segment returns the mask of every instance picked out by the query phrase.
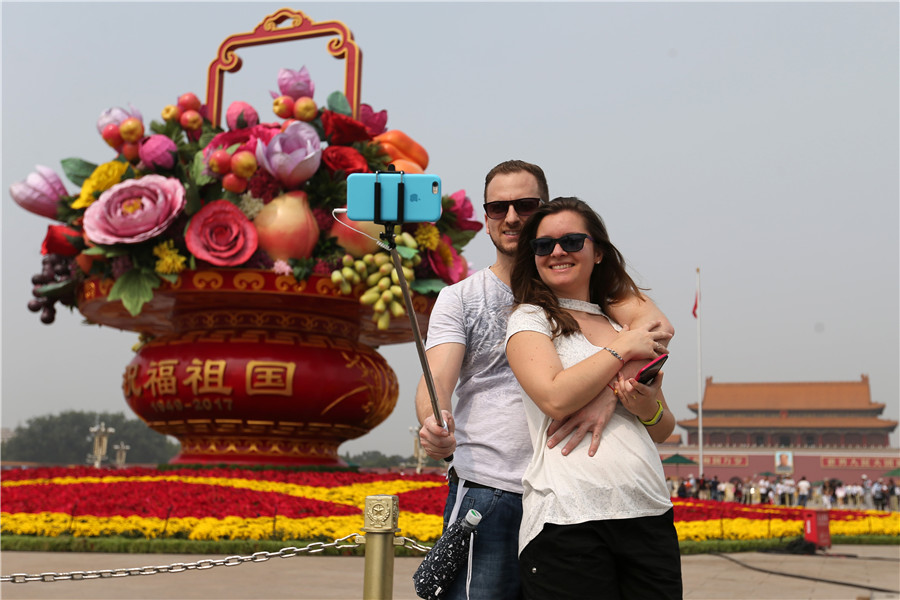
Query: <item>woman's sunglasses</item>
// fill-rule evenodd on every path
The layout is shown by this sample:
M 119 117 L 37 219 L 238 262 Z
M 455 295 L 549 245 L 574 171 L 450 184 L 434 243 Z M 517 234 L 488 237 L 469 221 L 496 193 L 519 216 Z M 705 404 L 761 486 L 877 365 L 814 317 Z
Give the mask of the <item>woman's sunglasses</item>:
M 486 203 L 483 206 L 488 217 L 492 219 L 503 219 L 508 213 L 509 206 L 513 205 L 517 214 L 521 217 L 525 217 L 529 216 L 535 212 L 539 206 L 541 202 L 539 198 L 523 198 L 509 201 L 497 201 Z
M 564 252 L 577 252 L 583 249 L 585 239 L 589 239 L 593 242 L 594 240 L 588 234 L 580 233 L 571 233 L 558 238 L 542 237 L 530 241 L 535 256 L 545 256 L 551 254 L 558 243 Z

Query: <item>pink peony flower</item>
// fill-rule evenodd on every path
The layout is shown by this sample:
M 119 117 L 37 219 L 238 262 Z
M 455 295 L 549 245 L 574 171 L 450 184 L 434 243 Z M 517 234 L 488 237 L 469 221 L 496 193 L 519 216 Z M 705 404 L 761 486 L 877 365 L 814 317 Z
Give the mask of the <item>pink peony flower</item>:
M 460 190 L 448 196 L 453 202 L 448 210 L 455 216 L 456 222 L 456 228 L 465 231 L 479 231 L 484 224 L 480 221 L 472 219 L 474 212 L 472 204 L 464 190 Z
M 320 165 L 322 152 L 319 136 L 313 127 L 302 121 L 294 121 L 281 133 L 273 137 L 267 144 L 259 143 L 256 148 L 256 156 L 260 166 L 271 174 L 288 190 L 297 189 L 315 174 Z
M 312 98 L 314 94 L 314 84 L 311 80 L 307 69 L 304 65 L 299 71 L 283 68 L 279 70 L 277 82 L 281 94 L 270 91 L 272 98 L 276 98 L 280 96 L 289 96 L 295 100 L 304 96 Z
M 467 261 L 455 251 L 450 238 L 446 234 L 442 234 L 440 242 L 435 250 L 426 252 L 428 262 L 435 274 L 442 280 L 448 284 L 453 284 L 458 282 L 465 278 L 468 271 Z
M 118 125 L 130 117 L 135 117 L 143 122 L 142 114 L 129 103 L 129 112 L 120 107 L 110 108 L 102 112 L 97 121 L 97 126 L 98 132 L 102 135 L 104 127 L 111 123 Z
M 375 112 L 370 105 L 364 103 L 360 105 L 360 116 L 359 120 L 363 123 L 368 133 L 373 137 L 386 131 L 387 115 L 387 111 L 383 110 Z
M 259 116 L 256 110 L 250 104 L 241 101 L 231 102 L 226 113 L 226 121 L 230 130 L 234 130 L 255 127 L 259 122 Z
M 204 206 L 192 218 L 185 233 L 185 240 L 188 250 L 199 259 L 217 266 L 238 266 L 250 259 L 258 248 L 258 235 L 255 227 L 238 207 L 226 200 L 217 200 Z
M 174 166 L 177 153 L 177 147 L 174 141 L 164 135 L 158 134 L 154 134 L 141 140 L 139 148 L 139 157 L 146 170 L 153 171 L 161 169 L 170 169 Z
M 102 193 L 98 199 L 88 207 L 84 215 L 83 228 L 89 239 L 97 244 L 137 243 L 159 235 L 167 228 L 183 209 L 186 203 L 184 186 L 177 179 L 151 174 L 138 179 L 130 179 L 117 184 Z
M 53 219 L 57 219 L 57 205 L 61 197 L 69 195 L 60 179 L 53 170 L 44 166 L 36 165 L 36 171 L 28 175 L 24 181 L 13 183 L 10 187 L 10 193 L 14 201 L 23 208 L 38 215 Z

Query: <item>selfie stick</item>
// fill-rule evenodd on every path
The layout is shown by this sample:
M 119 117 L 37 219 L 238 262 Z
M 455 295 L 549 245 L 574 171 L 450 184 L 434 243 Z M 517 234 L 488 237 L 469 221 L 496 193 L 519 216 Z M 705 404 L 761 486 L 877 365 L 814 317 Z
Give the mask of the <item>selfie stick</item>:
M 398 184 L 397 217 L 396 221 L 388 221 L 381 218 L 381 185 L 378 179 L 379 172 L 375 172 L 374 205 L 375 224 L 385 225 L 385 232 L 379 236 L 387 242 L 404 299 L 414 336 L 416 346 L 436 422 L 443 428 L 447 430 L 447 425 L 443 420 L 438 402 L 432 374 L 426 357 L 418 321 L 414 311 L 407 282 L 403 271 L 400 257 L 396 247 L 394 226 L 404 224 L 404 205 L 403 201 L 404 193 L 403 171 L 400 171 L 400 180 Z M 453 454 L 443 459 L 447 462 L 452 462 Z M 395 169 L 390 165 L 391 173 Z

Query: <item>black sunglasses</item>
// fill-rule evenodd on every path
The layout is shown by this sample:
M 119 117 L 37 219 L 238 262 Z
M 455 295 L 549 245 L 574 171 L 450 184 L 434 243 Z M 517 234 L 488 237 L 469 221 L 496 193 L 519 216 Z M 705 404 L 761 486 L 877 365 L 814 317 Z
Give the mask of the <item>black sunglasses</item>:
M 545 256 L 551 254 L 558 243 L 564 252 L 577 252 L 583 249 L 585 239 L 589 239 L 593 242 L 594 240 L 588 234 L 580 233 L 570 233 L 558 238 L 542 237 L 530 241 L 535 256 Z
M 523 198 L 509 201 L 496 201 L 483 204 L 484 209 L 488 217 L 492 219 L 500 219 L 506 217 L 510 205 L 512 205 L 519 216 L 526 217 L 534 213 L 538 208 L 541 202 L 539 198 Z

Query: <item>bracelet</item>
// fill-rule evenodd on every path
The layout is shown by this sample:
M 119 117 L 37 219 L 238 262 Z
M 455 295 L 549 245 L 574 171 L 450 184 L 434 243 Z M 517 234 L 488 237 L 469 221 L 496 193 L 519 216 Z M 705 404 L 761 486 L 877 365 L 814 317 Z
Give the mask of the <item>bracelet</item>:
M 657 411 L 653 417 L 648 421 L 644 421 L 639 419 L 642 424 L 649 427 L 657 424 L 661 419 L 663 415 L 664 410 L 661 401 L 657 400 L 658 407 Z
M 619 353 L 612 349 L 608 347 L 602 347 L 602 350 L 607 350 L 610 354 L 623 363 L 625 363 L 625 361 Z

